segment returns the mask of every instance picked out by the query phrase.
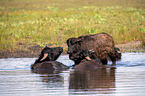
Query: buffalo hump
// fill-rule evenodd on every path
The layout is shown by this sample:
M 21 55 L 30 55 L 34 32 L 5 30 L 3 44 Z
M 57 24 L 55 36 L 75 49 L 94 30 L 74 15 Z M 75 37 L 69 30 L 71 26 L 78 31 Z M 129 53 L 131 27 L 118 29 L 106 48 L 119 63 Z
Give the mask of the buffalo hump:
M 114 40 L 113 39 L 110 35 L 103 33 L 101 33 L 99 34 L 87 36 L 87 39 L 86 36 L 82 36 L 81 39 L 80 44 L 81 42 L 81 48 L 91 50 L 97 52 L 95 53 L 99 58 L 103 59 L 106 58 L 109 53 L 113 53 L 115 44 L 114 45 Z

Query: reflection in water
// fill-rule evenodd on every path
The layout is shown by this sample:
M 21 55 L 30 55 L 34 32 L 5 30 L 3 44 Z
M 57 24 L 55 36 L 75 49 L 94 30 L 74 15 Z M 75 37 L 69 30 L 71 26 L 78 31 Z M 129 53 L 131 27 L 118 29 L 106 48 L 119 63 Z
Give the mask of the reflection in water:
M 43 89 L 44 90 L 47 92 L 45 94 L 53 96 L 57 96 L 61 94 L 63 94 L 63 96 L 68 96 L 68 87 L 69 83 L 68 85 L 69 72 L 71 71 L 67 70 L 64 70 L 66 71 L 54 71 L 50 72 L 50 70 L 48 74 L 47 72 L 45 73 L 40 74 L 39 72 L 39 76 L 42 83 Z
M 111 93 L 115 91 L 115 69 L 106 68 L 100 69 L 102 68 L 95 70 L 74 70 L 74 71 L 70 73 L 70 77 L 69 84 L 70 93 L 75 94 L 76 92 L 83 91 L 89 91 L 90 94 L 92 90 L 93 93 L 94 92 L 98 93 L 97 92 L 104 94 L 113 94 Z
M 37 72 L 33 72 L 33 70 L 30 71 L 33 73 L 41 74 L 39 75 L 41 79 L 41 81 L 44 83 L 42 84 L 46 86 L 46 88 L 56 87 L 59 86 L 59 87 L 63 86 L 64 80 L 64 78 L 59 74 L 63 72 L 62 71 L 54 70 L 37 70 Z
M 56 65 L 52 65 L 56 63 L 57 62 L 53 62 L 53 64 L 51 63 L 46 63 L 48 62 L 45 63 L 41 63 L 43 64 L 39 63 L 40 64 L 42 65 L 38 66 L 34 71 L 32 68 L 31 72 L 34 73 L 40 74 L 41 80 L 42 78 L 43 86 L 44 84 L 46 88 L 59 87 L 63 87 L 64 79 L 60 74 L 60 72 L 61 74 L 63 70 L 68 70 L 66 69 L 61 68 L 63 67 L 67 67 L 61 63 L 59 63 L 59 61 L 57 66 Z M 57 67 L 58 67 L 59 68 L 54 68 Z M 48 66 L 49 65 L 51 66 Z M 42 68 L 44 69 L 41 69 Z
M 48 74 L 46 75 L 42 75 L 40 76 L 42 80 L 43 84 L 44 85 L 46 85 L 44 86 L 48 88 L 57 87 L 63 87 L 64 79 L 61 75 L 60 77 L 60 74 Z
M 58 70 L 46 69 L 41 69 L 39 70 L 31 70 L 32 73 L 41 74 L 58 74 L 62 72 L 64 70 Z

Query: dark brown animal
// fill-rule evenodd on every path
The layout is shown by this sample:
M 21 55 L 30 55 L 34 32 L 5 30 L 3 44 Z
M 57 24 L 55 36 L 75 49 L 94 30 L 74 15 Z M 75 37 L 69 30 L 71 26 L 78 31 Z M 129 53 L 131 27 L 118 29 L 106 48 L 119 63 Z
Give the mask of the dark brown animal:
M 63 51 L 63 48 L 61 47 L 56 47 L 50 48 L 46 46 L 43 50 L 42 48 L 41 54 L 40 54 L 38 59 L 36 60 L 34 64 L 31 65 L 32 72 L 39 73 L 44 73 L 44 72 L 46 73 L 56 70 L 68 69 L 68 67 L 57 61 L 55 61 L 60 55 Z
M 73 68 L 76 69 L 80 70 L 81 69 L 96 69 L 104 67 L 102 65 L 102 64 L 99 59 L 97 60 L 91 60 L 87 61 L 86 59 L 83 59 L 79 64 L 74 66 Z
M 37 73 L 52 73 L 54 71 L 60 71 L 64 70 L 69 69 L 69 67 L 57 61 L 47 61 L 43 62 L 31 65 L 32 72 Z
M 97 56 L 94 54 L 96 52 L 90 52 L 89 50 L 85 49 L 83 50 L 81 50 L 76 53 L 71 54 L 70 53 L 69 58 L 75 62 L 75 65 L 77 65 L 84 59 L 89 60 L 93 60 L 91 59 L 95 60 L 99 60 Z
M 111 65 L 116 65 L 116 60 L 117 60 L 115 48 L 115 44 L 113 39 L 112 36 L 108 35 L 110 34 L 102 33 L 98 33 L 100 34 L 88 35 L 81 36 L 77 38 L 69 38 L 67 41 L 68 49 L 67 53 L 69 54 L 69 58 L 71 59 L 72 54 L 76 53 L 82 50 L 86 49 L 90 51 L 95 51 L 95 55 L 99 58 L 102 63 L 102 64 L 106 64 L 107 62 L 107 58 L 108 56 L 111 60 L 113 64 Z

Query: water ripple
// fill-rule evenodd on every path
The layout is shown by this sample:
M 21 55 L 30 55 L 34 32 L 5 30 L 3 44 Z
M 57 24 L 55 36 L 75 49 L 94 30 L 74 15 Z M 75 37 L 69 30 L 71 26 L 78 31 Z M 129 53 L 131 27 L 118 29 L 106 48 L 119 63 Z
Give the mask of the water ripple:
M 0 59 L 0 70 L 16 70 L 29 69 L 31 64 L 33 64 L 35 62 L 36 58 L 8 58 L 6 59 Z M 145 66 L 145 53 L 122 53 L 122 57 L 121 61 L 117 61 L 117 67 L 128 67 L 141 66 Z M 69 60 L 69 59 L 68 55 L 63 55 L 59 57 L 57 61 L 58 61 L 68 66 L 72 66 L 74 63 L 73 61 Z M 111 63 L 110 61 L 109 63 Z
M 16 70 L 25 69 L 29 69 L 29 66 L 34 62 L 36 58 L 8 58 L 6 59 L 0 59 L 0 70 Z
M 145 53 L 124 53 L 123 52 L 121 61 L 118 61 L 117 64 L 118 67 L 122 66 L 127 67 L 141 66 L 145 66 Z

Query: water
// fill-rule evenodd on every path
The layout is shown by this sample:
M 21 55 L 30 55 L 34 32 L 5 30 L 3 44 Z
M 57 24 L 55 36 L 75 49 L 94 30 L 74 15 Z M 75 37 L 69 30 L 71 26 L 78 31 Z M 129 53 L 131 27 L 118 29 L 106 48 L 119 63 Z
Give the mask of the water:
M 34 62 L 36 58 L 16 58 L 0 59 L 0 96 L 83 96 L 135 96 L 145 96 L 145 53 L 123 53 L 122 60 L 117 62 L 117 68 L 115 69 L 111 69 L 109 68 L 105 69 L 91 70 L 75 71 L 72 69 L 67 70 L 59 73 L 47 74 L 40 74 L 32 73 L 30 69 L 30 65 Z M 68 66 L 72 66 L 73 62 L 68 59 L 68 55 L 63 55 L 56 61 L 59 61 Z

